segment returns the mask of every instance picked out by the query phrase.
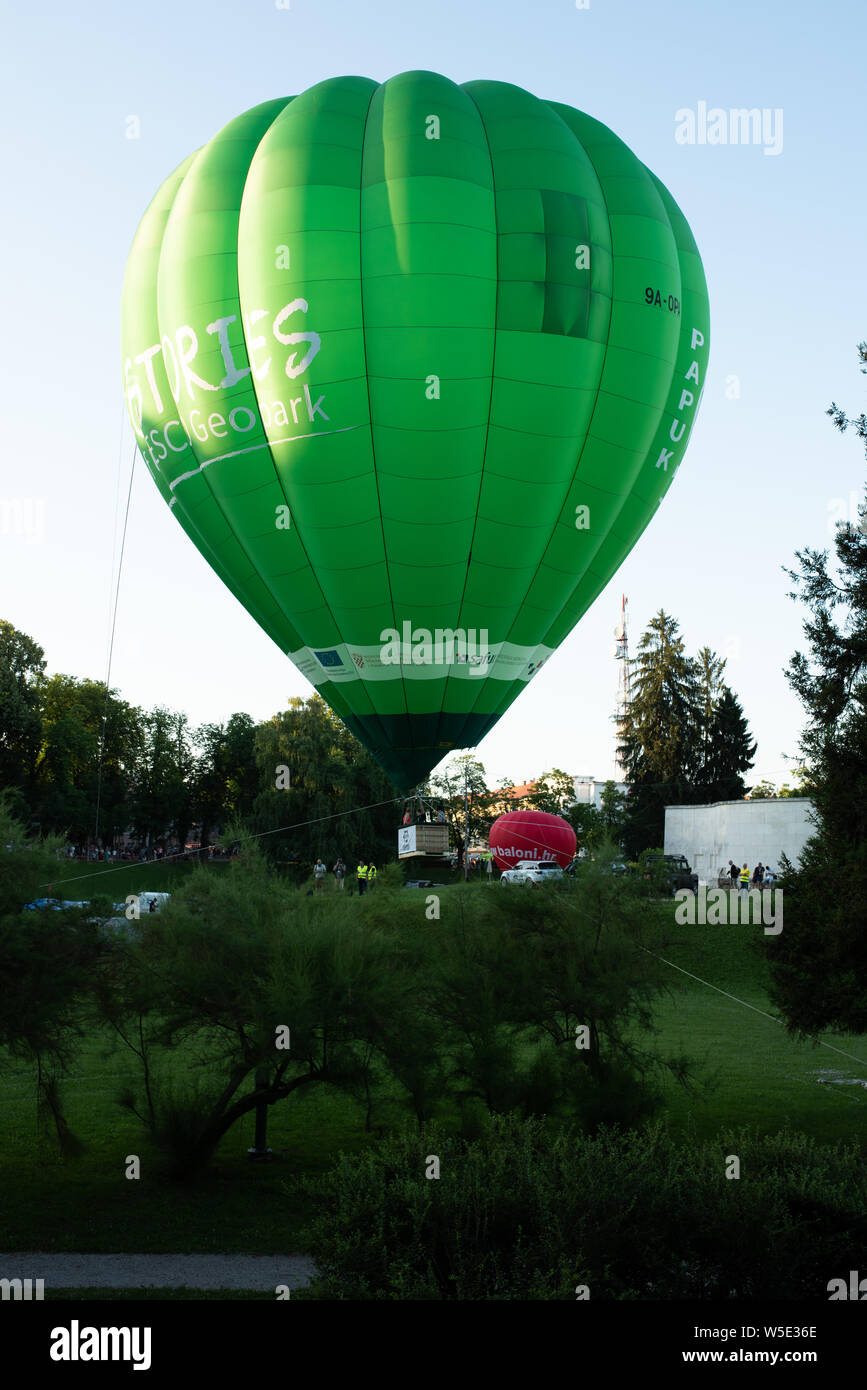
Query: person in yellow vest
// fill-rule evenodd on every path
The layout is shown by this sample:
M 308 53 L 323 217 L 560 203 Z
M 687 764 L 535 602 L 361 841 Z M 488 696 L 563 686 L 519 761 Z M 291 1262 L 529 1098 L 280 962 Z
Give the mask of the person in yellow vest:
M 365 890 L 368 874 L 368 869 L 366 863 L 359 862 L 356 872 L 357 886 L 359 895 L 363 894 Z
M 375 865 L 372 863 L 367 866 L 367 883 L 369 888 L 372 889 L 375 884 L 377 874 L 377 870 Z
M 745 862 L 739 874 L 740 891 L 746 892 L 749 890 L 750 876 L 750 872 L 747 864 Z

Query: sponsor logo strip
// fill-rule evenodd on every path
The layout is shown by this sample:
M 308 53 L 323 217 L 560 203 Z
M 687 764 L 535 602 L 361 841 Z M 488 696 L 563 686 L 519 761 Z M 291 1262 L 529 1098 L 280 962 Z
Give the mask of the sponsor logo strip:
M 453 662 L 412 663 L 413 649 L 411 645 L 401 645 L 401 662 L 383 661 L 383 645 L 342 644 L 335 647 L 302 648 L 287 654 L 304 676 L 316 687 L 330 681 L 338 684 L 356 681 L 367 682 L 402 680 L 438 681 L 447 678 L 476 681 L 487 678 L 508 682 L 519 680 L 526 682 L 543 666 L 554 649 L 543 646 L 529 647 L 503 642 L 490 644 L 484 653 L 477 655 L 455 652 Z

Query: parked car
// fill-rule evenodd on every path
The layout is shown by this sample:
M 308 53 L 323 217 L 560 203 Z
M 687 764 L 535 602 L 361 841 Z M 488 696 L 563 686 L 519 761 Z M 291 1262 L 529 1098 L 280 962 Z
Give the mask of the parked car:
M 32 910 L 36 911 L 47 910 L 61 911 L 69 909 L 77 909 L 89 907 L 89 901 L 76 901 L 42 897 L 24 905 L 24 910 Z
M 649 854 L 644 859 L 644 872 L 659 880 L 672 896 L 679 890 L 685 889 L 697 893 L 699 882 L 698 875 L 692 871 L 691 867 L 685 856 L 681 855 Z
M 537 886 L 543 883 L 561 881 L 564 876 L 563 871 L 559 864 L 552 860 L 530 861 L 526 860 L 504 871 L 500 880 L 502 884 L 517 884 Z
M 576 855 L 565 868 L 564 873 L 571 877 L 576 877 L 584 870 L 590 868 L 595 862 L 592 856 L 587 855 L 583 856 Z M 601 866 L 600 872 L 609 875 L 626 875 L 629 871 L 628 865 L 621 861 L 613 861 Z

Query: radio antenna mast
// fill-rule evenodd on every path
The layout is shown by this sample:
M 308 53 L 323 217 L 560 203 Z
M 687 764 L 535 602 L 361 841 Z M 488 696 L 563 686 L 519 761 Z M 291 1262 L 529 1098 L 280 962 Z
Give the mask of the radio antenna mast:
M 628 599 L 623 594 L 621 605 L 621 614 L 620 621 L 614 631 L 616 641 L 612 653 L 618 663 L 618 684 L 615 717 L 615 748 L 614 763 L 615 781 L 619 773 L 621 781 L 625 779 L 625 771 L 619 750 L 625 733 L 627 710 L 630 698 L 630 663 L 628 645 L 628 626 L 627 621 Z

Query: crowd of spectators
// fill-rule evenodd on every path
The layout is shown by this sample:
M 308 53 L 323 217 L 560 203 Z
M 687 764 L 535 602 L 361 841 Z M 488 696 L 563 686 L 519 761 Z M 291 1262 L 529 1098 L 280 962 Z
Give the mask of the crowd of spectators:
M 151 846 L 135 843 L 126 843 L 116 847 L 107 847 L 91 845 L 69 845 L 65 856 L 72 861 L 91 862 L 134 863 L 157 862 L 165 860 L 188 861 L 204 861 L 227 860 L 237 855 L 237 848 L 228 849 L 213 844 L 202 845 L 195 843 L 182 845 L 170 842 L 162 842 Z

